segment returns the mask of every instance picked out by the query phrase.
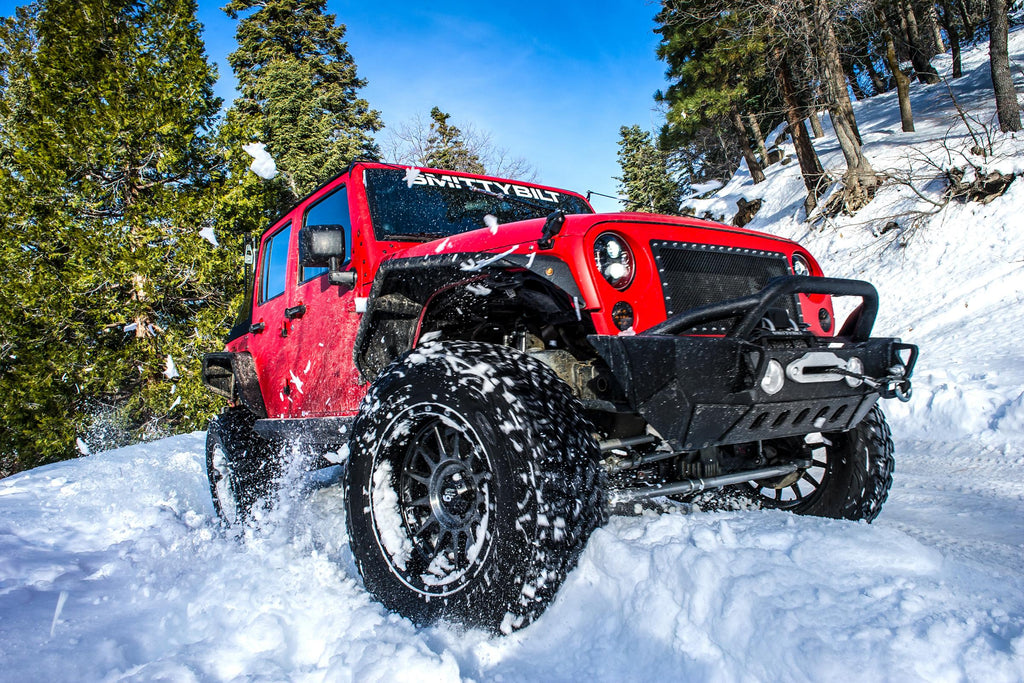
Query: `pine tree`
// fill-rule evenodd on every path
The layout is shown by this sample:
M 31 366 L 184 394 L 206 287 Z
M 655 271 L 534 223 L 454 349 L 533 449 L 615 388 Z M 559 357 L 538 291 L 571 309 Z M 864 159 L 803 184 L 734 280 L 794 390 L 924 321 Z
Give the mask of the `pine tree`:
M 488 175 L 531 181 L 536 178 L 536 170 L 525 158 L 513 155 L 508 149 L 495 144 L 492 135 L 469 124 L 458 126 L 451 122 L 451 116 L 435 107 L 431 110 L 429 119 L 417 115 L 388 129 L 382 141 L 383 159 L 390 163 L 417 166 L 429 166 L 428 157 L 432 154 L 436 156 L 433 162 L 455 164 L 444 168 L 483 173 Z M 453 144 L 458 147 L 449 154 L 447 147 Z
M 755 183 L 764 181 L 763 171 L 753 152 L 742 114 L 749 111 L 749 105 L 769 99 L 767 74 L 768 26 L 752 26 L 750 13 L 739 4 L 709 0 L 677 0 L 666 3 L 656 18 L 662 39 L 657 56 L 668 64 L 668 78 L 672 83 L 666 92 L 657 94 L 657 99 L 668 105 L 667 122 L 675 131 L 674 137 L 685 139 L 695 139 L 701 129 L 711 127 L 722 131 L 727 125 L 733 129 L 727 132 L 737 142 Z
M 435 106 L 430 112 L 431 122 L 422 161 L 423 166 L 474 173 L 486 173 L 485 168 L 478 155 L 469 149 L 463 138 L 460 129 L 449 122 L 450 116 Z
M 678 186 L 669 175 L 664 156 L 654 145 L 651 134 L 642 130 L 637 124 L 630 127 L 621 126 L 618 156 L 622 176 L 616 178 L 620 183 L 620 193 L 627 198 L 626 210 L 670 214 L 678 214 L 679 194 Z
M 248 142 L 263 142 L 274 158 L 294 201 L 343 171 L 356 158 L 376 158 L 379 153 L 371 135 L 382 127 L 379 116 L 357 92 L 367 83 L 358 77 L 355 63 L 344 41 L 345 25 L 336 23 L 335 15 L 326 13 L 326 0 L 231 0 L 224 9 L 231 18 L 239 20 L 236 33 L 238 47 L 228 58 L 237 79 L 239 94 L 228 116 L 228 137 L 223 141 L 231 147 L 232 173 L 241 178 L 245 175 L 246 157 L 240 148 Z M 280 191 L 272 185 L 266 191 L 277 197 Z M 273 208 L 281 208 L 272 198 L 266 202 Z
M 0 27 L 0 339 L 0 414 L 4 415 L 0 454 L 20 469 L 75 455 L 77 439 L 91 446 L 116 445 L 177 430 L 201 428 L 214 405 L 199 376 L 201 354 L 218 346 L 228 310 L 222 295 L 234 274 L 232 258 L 199 235 L 209 224 L 217 165 L 209 138 L 219 104 L 212 91 L 215 75 L 206 60 L 193 0 L 44 0 L 19 10 Z

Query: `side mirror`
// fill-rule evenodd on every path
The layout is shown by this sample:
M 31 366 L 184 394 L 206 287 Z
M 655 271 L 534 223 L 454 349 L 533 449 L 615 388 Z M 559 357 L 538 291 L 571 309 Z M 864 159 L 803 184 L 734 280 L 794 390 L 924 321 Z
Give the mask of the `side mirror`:
M 329 269 L 328 280 L 331 284 L 350 285 L 355 284 L 355 273 L 350 271 L 341 271 L 340 267 L 346 256 L 345 226 L 333 224 L 305 226 L 299 233 L 299 259 L 302 266 L 307 268 L 324 267 Z
M 318 225 L 305 227 L 300 231 L 299 248 L 299 257 L 302 267 L 330 267 L 332 258 L 343 262 L 346 253 L 346 244 L 344 227 L 340 225 Z

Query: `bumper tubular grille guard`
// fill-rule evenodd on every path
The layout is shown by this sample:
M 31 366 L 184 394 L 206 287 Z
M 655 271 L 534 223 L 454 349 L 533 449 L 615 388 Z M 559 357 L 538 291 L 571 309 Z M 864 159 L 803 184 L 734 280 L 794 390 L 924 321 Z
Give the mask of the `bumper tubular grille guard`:
M 606 364 L 617 386 L 621 409 L 641 415 L 675 450 L 692 451 L 709 447 L 825 432 L 840 432 L 855 428 L 879 398 L 908 397 L 911 377 L 917 358 L 917 347 L 893 338 L 869 337 L 879 308 L 877 290 L 865 281 L 791 276 L 774 279 L 759 293 L 687 311 L 635 336 L 591 335 L 588 340 Z M 839 337 L 818 337 L 808 333 L 776 334 L 759 341 L 750 340 L 759 323 L 776 299 L 796 293 L 857 296 L 863 300 Z M 833 358 L 838 369 L 856 357 L 859 373 L 847 373 L 859 381 L 840 381 L 799 382 L 790 378 L 770 395 L 760 384 L 768 360 L 787 368 L 818 352 Z M 729 318 L 740 318 L 725 337 L 677 334 L 705 323 Z
M 856 323 L 844 327 L 855 341 L 863 341 L 869 338 L 878 312 L 878 294 L 873 285 L 864 281 L 802 276 L 787 276 L 772 279 L 761 291 L 754 294 L 709 305 L 681 313 L 641 333 L 641 335 L 674 335 L 713 321 L 743 316 L 726 337 L 744 339 L 749 337 L 768 310 L 779 298 L 795 294 L 820 294 L 836 296 L 859 296 L 864 300 L 857 312 Z

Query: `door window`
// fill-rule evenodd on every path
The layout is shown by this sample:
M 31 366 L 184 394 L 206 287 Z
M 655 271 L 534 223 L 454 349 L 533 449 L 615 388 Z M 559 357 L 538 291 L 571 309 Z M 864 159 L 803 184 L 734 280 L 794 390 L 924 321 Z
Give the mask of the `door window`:
M 260 296 L 260 303 L 263 303 L 284 293 L 286 286 L 287 263 L 290 239 L 290 223 L 276 233 L 265 242 L 262 257 L 262 266 Z
M 344 263 L 348 263 L 351 259 L 352 239 L 352 230 L 348 204 L 346 187 L 342 186 L 316 203 L 307 210 L 304 221 L 305 226 L 333 225 L 342 228 L 345 234 L 346 253 L 344 259 Z M 304 268 L 300 266 L 299 281 L 304 282 L 327 272 L 327 267 Z

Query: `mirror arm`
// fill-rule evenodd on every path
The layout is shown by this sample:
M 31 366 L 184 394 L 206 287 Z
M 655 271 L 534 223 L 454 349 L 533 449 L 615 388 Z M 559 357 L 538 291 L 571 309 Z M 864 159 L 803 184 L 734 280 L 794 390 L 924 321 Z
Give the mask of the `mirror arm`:
M 329 258 L 329 265 L 328 282 L 332 285 L 337 285 L 354 286 L 356 282 L 356 275 L 355 271 L 341 271 L 339 265 L 339 259 L 336 255 Z

